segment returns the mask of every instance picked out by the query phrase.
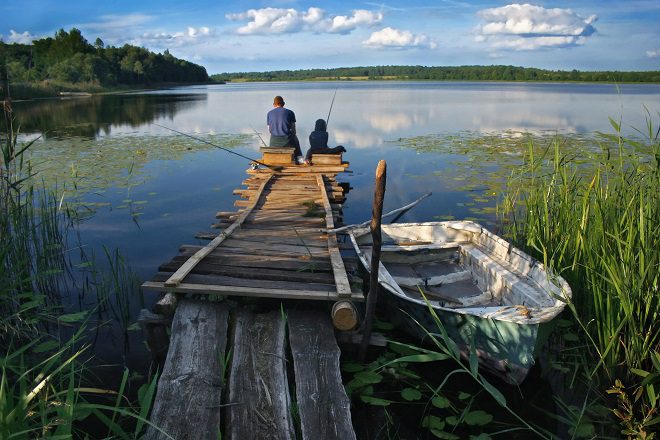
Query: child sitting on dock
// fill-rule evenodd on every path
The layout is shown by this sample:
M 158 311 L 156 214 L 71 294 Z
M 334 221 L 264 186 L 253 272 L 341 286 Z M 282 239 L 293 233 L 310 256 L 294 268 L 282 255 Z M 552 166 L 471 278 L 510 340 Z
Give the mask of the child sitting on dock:
M 326 121 L 323 119 L 317 119 L 315 125 L 315 129 L 309 136 L 310 147 L 305 156 L 305 164 L 311 165 L 311 159 L 313 154 L 337 154 L 346 152 L 346 149 L 341 145 L 330 149 L 327 144 L 328 140 L 328 133 L 326 127 Z

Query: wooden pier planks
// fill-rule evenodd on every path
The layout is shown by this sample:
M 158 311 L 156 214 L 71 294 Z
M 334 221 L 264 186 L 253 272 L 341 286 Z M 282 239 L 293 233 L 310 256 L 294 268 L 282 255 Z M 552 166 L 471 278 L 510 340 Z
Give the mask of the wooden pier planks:
M 229 312 L 223 304 L 193 301 L 183 299 L 178 306 L 172 324 L 172 337 L 163 371 L 158 382 L 158 388 L 150 419 L 151 423 L 158 427 L 177 440 L 217 438 L 221 419 L 220 411 L 223 382 L 223 367 L 227 338 L 227 325 Z M 150 425 L 145 435 L 144 439 L 153 440 L 167 438 L 158 430 Z
M 348 280 L 344 264 L 339 251 L 336 234 L 331 232 L 327 234 L 328 249 L 338 294 L 342 298 L 350 297 L 352 293 L 349 281 Z M 334 229 L 334 222 L 333 215 L 327 195 L 323 175 L 317 174 L 317 183 L 322 193 L 327 229 Z
M 286 336 L 285 323 L 282 313 L 278 310 L 263 314 L 255 314 L 244 309 L 237 311 L 235 316 L 233 352 L 228 382 L 228 394 L 224 438 L 239 440 L 246 439 L 296 439 L 295 427 L 291 412 L 292 403 L 289 391 L 286 363 Z
M 168 287 L 177 286 L 195 266 L 200 261 L 228 237 L 234 230 L 240 226 L 258 202 L 260 195 L 272 176 L 273 175 L 263 181 L 252 204 L 238 217 L 234 223 L 203 248 L 194 255 L 179 268 L 164 284 Z
M 221 219 L 217 226 L 221 228 L 226 221 L 233 221 L 227 228 L 204 247 L 186 246 L 182 248 L 182 253 L 159 267 L 160 273 L 149 282 L 143 284 L 143 289 L 182 293 L 203 292 L 193 284 L 208 286 L 208 293 L 228 293 L 236 286 L 234 295 L 283 298 L 308 297 L 318 290 L 317 299 L 331 301 L 350 297 L 357 301 L 365 300 L 360 292 L 352 292 L 335 235 L 323 231 L 333 228 L 338 212 L 332 202 L 343 201 L 343 194 L 334 179 L 334 174 L 325 177 L 321 174 L 260 172 L 243 182 L 250 188 L 242 194 L 249 199 L 236 201 L 238 205 L 246 207 L 235 213 L 222 212 L 217 214 Z M 260 258 L 254 267 L 249 264 L 249 258 Z M 299 170 L 307 167 L 284 167 Z M 163 275 L 169 272 L 169 276 L 163 280 Z M 288 259 L 284 265 L 281 258 Z
M 294 366 L 296 386 L 296 397 L 303 439 L 331 439 L 348 440 L 356 438 L 351 421 L 350 403 L 342 383 L 340 372 L 340 352 L 335 339 L 333 326 L 327 313 L 314 310 L 288 310 L 289 339 Z

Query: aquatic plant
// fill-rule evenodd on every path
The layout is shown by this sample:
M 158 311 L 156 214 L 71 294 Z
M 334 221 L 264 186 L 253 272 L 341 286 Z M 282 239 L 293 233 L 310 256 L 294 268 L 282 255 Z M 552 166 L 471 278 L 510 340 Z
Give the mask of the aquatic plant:
M 626 383 L 639 390 L 643 382 L 637 372 L 653 372 L 653 358 L 660 349 L 660 204 L 660 130 L 655 129 L 649 114 L 647 126 L 639 139 L 621 136 L 621 121 L 610 120 L 615 133 L 605 135 L 600 151 L 592 153 L 588 162 L 574 160 L 574 156 L 562 152 L 557 144 L 539 155 L 531 145 L 524 166 L 509 179 L 508 190 L 498 209 L 508 237 L 562 275 L 573 288 L 573 301 L 569 307 L 585 341 L 595 356 L 596 362 L 585 356 L 588 380 L 600 380 L 601 393 L 611 387 L 620 397 L 625 395 L 621 384 Z M 629 404 L 657 408 L 657 397 L 651 387 L 648 392 L 636 392 L 640 397 Z M 631 417 L 641 411 L 630 410 Z
M 49 190 L 39 186 L 25 153 L 32 144 L 18 145 L 10 99 L 2 101 L 4 118 L 0 123 L 0 152 L 2 156 L 0 166 L 0 281 L 0 438 L 70 438 L 74 436 L 87 437 L 82 424 L 93 418 L 108 428 L 108 435 L 124 438 L 137 437 L 148 423 L 146 419 L 155 391 L 155 378 L 138 389 L 138 404 L 133 404 L 124 396 L 129 374 L 126 370 L 118 391 L 87 386 L 89 371 L 86 366 L 88 346 L 84 344 L 87 328 L 82 322 L 88 318 L 88 311 L 65 313 L 60 293 L 67 288 L 69 265 L 65 247 L 67 231 L 72 224 L 70 214 Z M 114 265 L 113 278 L 123 280 L 124 273 Z M 103 401 L 111 395 L 115 402 L 110 405 Z M 0 74 L 4 66 L 0 59 Z M 135 422 L 126 424 L 128 418 Z

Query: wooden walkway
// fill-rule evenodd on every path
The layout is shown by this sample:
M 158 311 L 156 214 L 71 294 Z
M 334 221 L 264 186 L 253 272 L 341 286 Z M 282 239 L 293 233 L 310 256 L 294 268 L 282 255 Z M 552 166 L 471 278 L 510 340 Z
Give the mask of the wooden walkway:
M 142 286 L 146 290 L 188 293 L 217 293 L 225 295 L 315 300 L 334 300 L 349 298 L 354 301 L 363 301 L 362 293 L 357 288 L 352 291 L 334 234 L 321 231 L 334 227 L 344 192 L 334 179 L 339 167 L 315 167 L 286 167 L 277 173 L 266 170 L 248 170 L 253 175 L 244 182 L 245 188 L 234 192 L 244 198 L 236 202 L 236 206 L 242 208 L 237 212 L 218 212 L 220 222 L 213 226 L 226 228 L 206 246 L 185 245 L 181 247 L 180 254 L 161 266 L 153 279 Z M 334 170 L 334 174 L 326 174 L 328 170 Z
M 218 236 L 198 235 L 211 240 L 206 246 L 184 245 L 177 256 L 161 266 L 152 280 L 143 284 L 143 289 L 181 295 L 200 294 L 180 301 L 172 320 L 171 339 L 150 420 L 158 428 L 150 427 L 145 439 L 168 438 L 163 431 L 176 439 L 216 439 L 354 439 L 349 402 L 342 384 L 339 366 L 339 352 L 329 311 L 320 301 L 364 301 L 361 291 L 351 287 L 334 233 L 326 233 L 338 221 L 344 194 L 334 177 L 348 165 L 329 164 L 313 166 L 285 166 L 274 172 L 268 169 L 251 170 L 243 188 L 234 192 L 243 198 L 236 202 L 238 212 L 218 212 L 215 227 L 224 228 Z M 264 298 L 271 299 L 266 310 L 255 310 L 232 301 L 215 302 L 204 298 L 209 294 Z M 272 299 L 313 301 L 288 301 L 273 309 Z

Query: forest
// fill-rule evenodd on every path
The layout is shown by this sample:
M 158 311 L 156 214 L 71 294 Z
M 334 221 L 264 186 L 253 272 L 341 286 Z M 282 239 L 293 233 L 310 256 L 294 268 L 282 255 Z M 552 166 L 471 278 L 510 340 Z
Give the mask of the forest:
M 106 46 L 99 37 L 92 45 L 84 38 L 80 30 L 74 28 L 67 32 L 61 29 L 52 37 L 35 40 L 30 44 L 7 44 L 0 41 L 0 65 L 6 65 L 6 71 L 10 84 L 34 84 L 48 82 L 72 85 L 82 85 L 104 87 L 150 85 L 162 83 L 180 83 L 209 82 L 209 77 L 204 67 L 172 56 L 167 49 L 163 54 L 151 52 L 147 49 L 126 44 L 121 47 Z
M 472 81 L 565 81 L 588 82 L 649 82 L 656 83 L 660 82 L 660 71 L 631 71 L 627 72 L 613 71 L 577 71 L 547 70 L 532 68 L 498 65 L 486 66 L 459 66 L 433 67 L 416 65 L 418 66 L 389 66 L 349 67 L 324 69 L 287 70 L 260 72 L 242 72 L 217 74 L 210 77 L 216 81 L 272 81 L 365 79 L 380 80 L 384 79 L 403 80 L 449 80 Z

